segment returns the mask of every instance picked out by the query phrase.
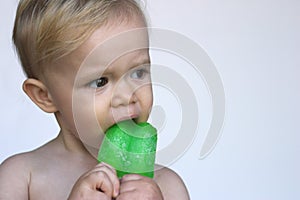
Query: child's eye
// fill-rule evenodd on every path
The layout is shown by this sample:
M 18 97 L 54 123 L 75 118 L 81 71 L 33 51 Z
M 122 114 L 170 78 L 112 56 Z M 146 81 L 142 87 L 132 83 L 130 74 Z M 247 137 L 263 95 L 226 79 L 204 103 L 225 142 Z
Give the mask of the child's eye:
M 147 72 L 145 69 L 138 69 L 134 71 L 130 76 L 131 78 L 136 79 L 143 79 L 145 76 Z
M 95 80 L 90 83 L 89 86 L 93 88 L 100 88 L 104 86 L 108 83 L 108 78 L 106 77 L 102 77 L 100 78 Z

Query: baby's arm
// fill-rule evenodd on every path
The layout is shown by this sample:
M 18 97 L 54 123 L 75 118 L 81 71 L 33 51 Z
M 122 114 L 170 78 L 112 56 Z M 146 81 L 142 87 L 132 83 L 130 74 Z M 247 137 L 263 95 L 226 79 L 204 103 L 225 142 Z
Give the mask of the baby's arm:
M 190 199 L 188 191 L 184 183 L 178 174 L 171 170 L 172 169 L 165 168 L 161 168 L 163 169 L 158 170 L 156 180 L 163 194 L 164 200 L 188 200 Z
M 26 158 L 25 160 L 23 156 L 17 155 L 10 158 L 3 162 L 0 166 L 0 200 L 24 200 L 29 199 L 28 189 L 28 185 L 30 180 L 30 174 L 27 163 Z

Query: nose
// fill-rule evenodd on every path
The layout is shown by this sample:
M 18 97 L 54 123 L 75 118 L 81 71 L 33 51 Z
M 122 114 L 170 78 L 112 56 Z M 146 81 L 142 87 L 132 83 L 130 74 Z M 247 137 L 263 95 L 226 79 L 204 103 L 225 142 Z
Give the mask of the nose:
M 113 107 L 126 106 L 137 102 L 137 98 L 135 94 L 136 86 L 135 88 L 134 84 L 129 81 L 125 79 L 121 80 L 116 84 L 116 85 L 113 91 L 111 103 Z

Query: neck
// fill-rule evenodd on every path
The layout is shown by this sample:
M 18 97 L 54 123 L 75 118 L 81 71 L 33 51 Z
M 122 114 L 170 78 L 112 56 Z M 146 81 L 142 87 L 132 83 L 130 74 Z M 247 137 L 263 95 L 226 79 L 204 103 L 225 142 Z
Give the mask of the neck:
M 78 136 L 77 132 L 75 132 L 69 129 L 64 126 L 64 123 L 62 123 L 62 118 L 61 120 L 60 115 L 56 114 L 56 117 L 59 124 L 61 128 L 61 130 L 57 139 L 59 140 L 61 144 L 67 152 L 72 153 L 79 155 L 88 156 L 92 157 L 96 160 L 99 148 L 99 146 L 102 141 L 102 137 L 100 137 L 96 139 L 95 138 L 90 141 L 84 142 L 83 139 Z M 95 143 L 96 144 L 87 145 L 91 143 Z

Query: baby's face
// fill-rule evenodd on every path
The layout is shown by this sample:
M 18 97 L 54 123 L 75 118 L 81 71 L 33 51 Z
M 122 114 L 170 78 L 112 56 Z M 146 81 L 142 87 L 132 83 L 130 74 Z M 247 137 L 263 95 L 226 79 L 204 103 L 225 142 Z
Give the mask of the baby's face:
M 52 97 L 59 111 L 57 116 L 63 129 L 73 134 L 77 134 L 84 143 L 91 146 L 97 147 L 102 136 L 101 132 L 105 132 L 112 125 L 120 121 L 131 119 L 137 122 L 147 121 L 153 103 L 150 70 L 150 60 L 148 46 L 148 37 L 146 29 L 139 29 L 144 27 L 144 23 L 133 20 L 131 21 L 118 24 L 109 24 L 96 30 L 93 34 L 81 47 L 58 64 L 55 69 L 50 71 L 46 79 L 47 85 L 50 91 Z

